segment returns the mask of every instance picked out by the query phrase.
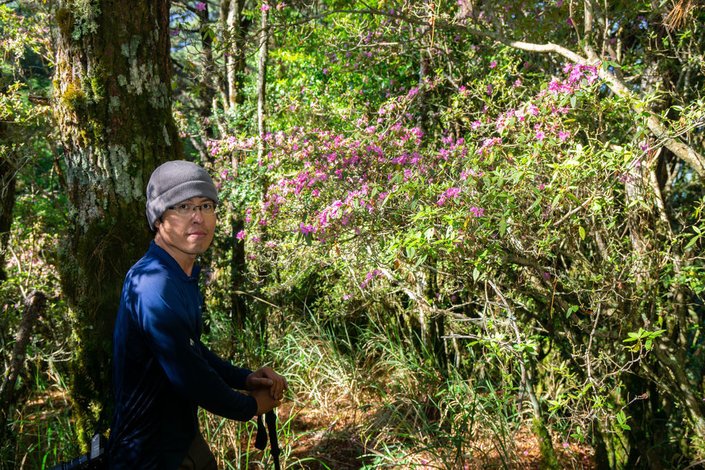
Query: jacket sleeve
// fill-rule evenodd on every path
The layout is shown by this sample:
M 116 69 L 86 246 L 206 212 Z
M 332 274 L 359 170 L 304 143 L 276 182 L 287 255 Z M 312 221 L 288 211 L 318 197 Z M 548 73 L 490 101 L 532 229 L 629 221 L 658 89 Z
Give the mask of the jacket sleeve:
M 255 398 L 235 391 L 231 387 L 204 356 L 203 349 L 197 335 L 197 331 L 181 311 L 166 299 L 178 298 L 178 295 L 166 295 L 158 290 L 150 295 L 143 296 L 139 310 L 140 322 L 145 333 L 149 339 L 150 347 L 176 391 L 210 412 L 233 420 L 246 421 L 256 415 L 257 405 Z M 245 372 L 231 372 L 225 376 L 235 385 L 239 384 L 237 379 Z
M 237 367 L 233 365 L 228 361 L 222 359 L 208 348 L 200 342 L 200 344 L 202 355 L 208 363 L 230 387 L 240 390 L 246 390 L 246 377 L 252 373 L 251 369 Z

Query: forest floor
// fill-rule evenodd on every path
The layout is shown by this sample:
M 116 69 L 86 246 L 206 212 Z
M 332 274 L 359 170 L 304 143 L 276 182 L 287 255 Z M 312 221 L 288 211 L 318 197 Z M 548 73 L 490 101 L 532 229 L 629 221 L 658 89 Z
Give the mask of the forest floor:
M 451 444 L 442 452 L 423 451 L 424 445 L 405 445 L 409 449 L 395 459 L 379 438 L 361 437 L 370 435 L 370 424 L 375 422 L 375 405 L 359 407 L 351 405 L 334 406 L 334 411 L 313 407 L 303 407 L 293 402 L 286 402 L 279 409 L 280 445 L 287 448 L 284 468 L 320 470 L 355 470 L 364 468 L 469 470 L 512 469 L 532 470 L 542 468 L 538 441 L 528 428 L 520 428 L 503 443 L 494 442 L 489 438 L 477 437 L 465 452 L 464 461 L 456 463 L 445 461 L 442 455 L 450 453 Z M 77 455 L 77 449 L 64 449 L 68 453 L 46 452 L 60 437 L 56 432 L 57 423 L 64 432 L 69 427 L 68 400 L 64 392 L 53 389 L 47 391 L 42 397 L 27 401 L 18 420 L 19 434 L 16 443 L 16 454 L 20 459 L 15 468 L 31 469 L 49 468 L 59 460 L 65 461 Z M 561 468 L 591 470 L 595 468 L 592 449 L 588 446 L 554 442 Z M 250 469 L 263 469 L 257 458 L 251 460 Z M 242 446 L 259 454 L 247 439 L 243 439 Z
M 513 469 L 532 470 L 542 468 L 538 439 L 527 427 L 521 428 L 511 437 L 510 450 L 502 452 L 497 443 L 481 438 L 472 443 L 471 457 L 466 457 L 464 462 L 455 464 L 445 461 L 434 452 L 425 451 L 411 452 L 403 457 L 404 463 L 392 462 L 380 443 L 375 446 L 367 445 L 360 438 L 372 418 L 371 413 L 362 413 L 358 410 L 337 410 L 333 413 L 318 409 L 296 410 L 292 419 L 292 404 L 284 404 L 279 410 L 280 423 L 291 419 L 291 434 L 296 442 L 290 443 L 292 450 L 287 461 L 301 461 L 306 462 L 293 468 L 348 470 L 368 468 L 376 456 L 387 462 L 381 467 L 399 469 L 453 469 L 466 470 Z M 591 470 L 595 468 L 593 448 L 575 443 L 563 443 L 555 441 L 554 445 L 561 468 Z

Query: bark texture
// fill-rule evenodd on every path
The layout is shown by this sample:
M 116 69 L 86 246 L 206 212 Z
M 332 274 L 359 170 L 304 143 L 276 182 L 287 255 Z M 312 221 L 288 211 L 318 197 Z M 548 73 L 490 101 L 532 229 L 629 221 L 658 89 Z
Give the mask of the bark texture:
M 226 110 L 234 110 L 245 101 L 242 91 L 246 66 L 246 52 L 247 38 L 252 22 L 243 12 L 245 5 L 245 0 L 224 0 L 221 4 L 221 21 L 224 32 L 224 41 L 228 54 L 226 58 L 226 84 L 223 93 L 225 97 L 223 101 Z
M 13 211 L 15 202 L 16 180 L 16 169 L 13 164 L 10 156 L 6 154 L 0 162 L 0 283 L 4 282 L 7 277 L 5 269 L 5 252 L 7 245 L 12 222 Z M 2 137 L 2 123 L 0 123 L 0 137 Z
M 124 275 L 131 264 L 143 254 L 150 237 L 144 214 L 144 187 L 153 168 L 164 161 L 181 158 L 181 151 L 171 111 L 171 71 L 169 29 L 169 0 L 73 1 L 60 2 L 56 18 L 59 28 L 54 86 L 55 118 L 60 128 L 66 169 L 66 188 L 70 203 L 70 228 L 65 237 L 60 268 L 63 290 L 69 303 L 75 343 L 75 356 L 70 387 L 80 440 L 86 444 L 92 433 L 107 426 L 109 418 L 111 337 L 113 325 Z

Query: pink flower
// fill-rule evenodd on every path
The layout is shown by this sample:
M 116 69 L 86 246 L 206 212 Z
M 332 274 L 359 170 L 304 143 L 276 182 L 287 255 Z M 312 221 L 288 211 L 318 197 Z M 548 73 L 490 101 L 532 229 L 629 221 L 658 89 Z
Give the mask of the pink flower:
M 492 94 L 493 92 L 493 88 L 492 84 L 488 84 L 486 88 L 486 93 L 488 96 Z
M 473 213 L 474 216 L 478 218 L 483 216 L 485 211 L 485 209 L 483 208 L 479 208 L 474 206 L 470 208 L 469 211 Z
M 308 224 L 300 223 L 300 230 L 303 235 L 307 235 L 313 233 L 315 230 L 313 226 Z
M 545 134 L 543 131 L 539 130 L 537 130 L 535 136 L 536 140 L 540 141 L 544 140 L 545 136 Z
M 361 288 L 365 288 L 369 283 L 371 281 L 376 277 L 380 277 L 382 273 L 381 272 L 380 270 L 376 269 L 372 271 L 367 273 L 365 279 L 360 285 Z
M 241 230 L 236 234 L 236 238 L 241 241 L 242 241 L 246 238 L 246 234 L 245 230 Z
M 490 62 L 489 67 L 491 69 L 492 69 L 496 68 L 497 64 L 497 61 L 494 60 Z
M 559 139 L 563 142 L 567 140 L 570 136 L 570 132 L 564 131 L 560 131 L 558 135 Z
M 206 3 L 201 1 L 200 1 L 196 3 L 195 8 L 198 11 L 205 11 L 206 7 Z
M 263 3 L 261 7 L 261 11 L 267 11 L 271 8 L 270 7 L 267 3 Z
M 458 197 L 461 192 L 461 188 L 456 187 L 452 187 L 445 190 L 437 200 L 437 205 L 442 206 L 450 199 L 454 199 Z

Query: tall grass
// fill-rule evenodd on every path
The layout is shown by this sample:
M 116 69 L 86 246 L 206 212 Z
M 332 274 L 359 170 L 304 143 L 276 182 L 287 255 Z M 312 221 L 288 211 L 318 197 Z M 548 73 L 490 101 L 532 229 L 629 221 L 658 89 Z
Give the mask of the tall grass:
M 420 346 L 420 341 L 394 321 L 371 321 L 355 327 L 327 326 L 312 315 L 305 320 L 289 323 L 282 335 L 270 340 L 268 357 L 260 358 L 273 366 L 289 380 L 290 390 L 285 403 L 279 410 L 280 422 L 279 430 L 283 468 L 333 468 L 337 469 L 416 468 L 462 469 L 467 468 L 517 468 L 521 460 L 514 440 L 523 423 L 516 399 L 506 390 L 498 391 L 490 381 L 478 383 L 453 368 L 441 371 L 434 354 Z M 240 424 L 203 414 L 204 431 L 225 469 L 266 468 L 270 454 L 253 449 L 255 426 L 253 422 Z
M 43 469 L 50 468 L 62 461 L 67 461 L 78 456 L 80 451 L 72 421 L 67 389 L 62 374 L 53 362 L 47 362 L 47 370 L 35 369 L 31 390 L 28 396 L 14 408 L 12 418 L 8 424 L 10 429 L 8 439 L 1 444 L 3 458 L 0 464 L 1 469 Z

